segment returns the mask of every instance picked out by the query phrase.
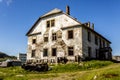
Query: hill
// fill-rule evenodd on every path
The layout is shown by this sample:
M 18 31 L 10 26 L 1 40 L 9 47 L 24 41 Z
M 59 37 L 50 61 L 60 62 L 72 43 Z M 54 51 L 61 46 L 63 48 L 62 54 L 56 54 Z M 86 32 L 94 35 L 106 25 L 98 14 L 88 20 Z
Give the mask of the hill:
M 0 53 L 0 58 L 11 57 L 5 53 L 1 52 Z

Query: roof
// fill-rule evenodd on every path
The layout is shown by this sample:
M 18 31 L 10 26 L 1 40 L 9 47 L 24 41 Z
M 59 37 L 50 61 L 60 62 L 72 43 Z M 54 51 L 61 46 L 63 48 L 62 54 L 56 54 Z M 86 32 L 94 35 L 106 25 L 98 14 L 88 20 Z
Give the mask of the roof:
M 41 19 L 52 15 L 61 13 L 64 14 L 72 19 L 81 24 L 79 21 L 77 21 L 77 19 L 72 17 L 72 16 L 69 15 L 63 12 L 62 10 L 56 8 L 52 10 L 40 17 L 38 19 L 30 29 L 26 34 L 26 36 L 29 36 L 29 34 L 35 27 L 39 22 Z
M 44 17 L 54 14 L 63 12 L 59 9 L 56 8 L 52 10 L 40 17 Z
M 61 13 L 64 14 L 74 20 L 79 23 L 78 25 L 80 25 L 90 30 L 104 39 L 110 43 L 112 43 L 100 34 L 94 30 L 86 26 L 80 22 L 76 20 L 78 19 L 74 18 L 71 16 L 63 12 L 62 10 L 56 8 L 52 10 L 40 17 L 38 19 L 30 29 L 26 34 L 26 36 L 29 36 L 29 34 L 35 27 L 39 22 L 41 19 L 52 15 Z M 76 25 L 72 25 L 74 26 L 70 26 L 72 27 L 76 26 Z M 38 34 L 38 33 L 37 32 L 37 34 Z

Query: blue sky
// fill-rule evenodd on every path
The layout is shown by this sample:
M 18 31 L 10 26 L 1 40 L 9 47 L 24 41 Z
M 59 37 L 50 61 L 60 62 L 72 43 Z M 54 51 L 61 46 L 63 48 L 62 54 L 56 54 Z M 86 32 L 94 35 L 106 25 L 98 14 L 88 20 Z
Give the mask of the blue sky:
M 58 8 L 64 11 L 65 13 L 65 9 L 66 5 L 69 5 L 70 7 L 70 15 L 78 19 L 82 23 L 90 21 L 91 22 L 95 24 L 95 30 L 104 36 L 112 42 L 111 46 L 112 46 L 113 51 L 113 55 L 120 55 L 120 32 L 120 0 L 0 0 L 0 51 L 4 52 L 10 55 L 17 55 L 19 52 L 24 53 L 27 51 L 27 36 L 24 35 L 27 33 L 27 32 L 39 17 L 51 10 L 55 8 Z

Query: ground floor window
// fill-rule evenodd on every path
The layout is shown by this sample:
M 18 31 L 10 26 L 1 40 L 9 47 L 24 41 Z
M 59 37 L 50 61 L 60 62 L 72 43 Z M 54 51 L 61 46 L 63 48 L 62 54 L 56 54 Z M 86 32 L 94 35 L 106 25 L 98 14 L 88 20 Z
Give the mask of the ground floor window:
M 43 57 L 49 56 L 48 55 L 48 49 L 44 49 L 43 52 Z
M 91 58 L 91 47 L 88 47 L 88 57 Z
M 32 50 L 32 52 L 31 57 L 35 57 L 36 50 Z
M 69 56 L 73 56 L 74 54 L 74 48 L 72 47 L 68 47 L 68 54 Z
M 56 48 L 52 48 L 52 56 L 56 56 L 57 52 L 57 49 Z

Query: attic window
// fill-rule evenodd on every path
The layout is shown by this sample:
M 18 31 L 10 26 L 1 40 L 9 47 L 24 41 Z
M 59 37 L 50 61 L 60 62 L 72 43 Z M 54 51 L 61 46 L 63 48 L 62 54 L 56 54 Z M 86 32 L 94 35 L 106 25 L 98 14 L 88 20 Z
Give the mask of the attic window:
M 50 26 L 50 21 L 47 21 L 47 28 L 51 27 Z
M 55 26 L 55 20 L 51 20 L 51 27 Z

